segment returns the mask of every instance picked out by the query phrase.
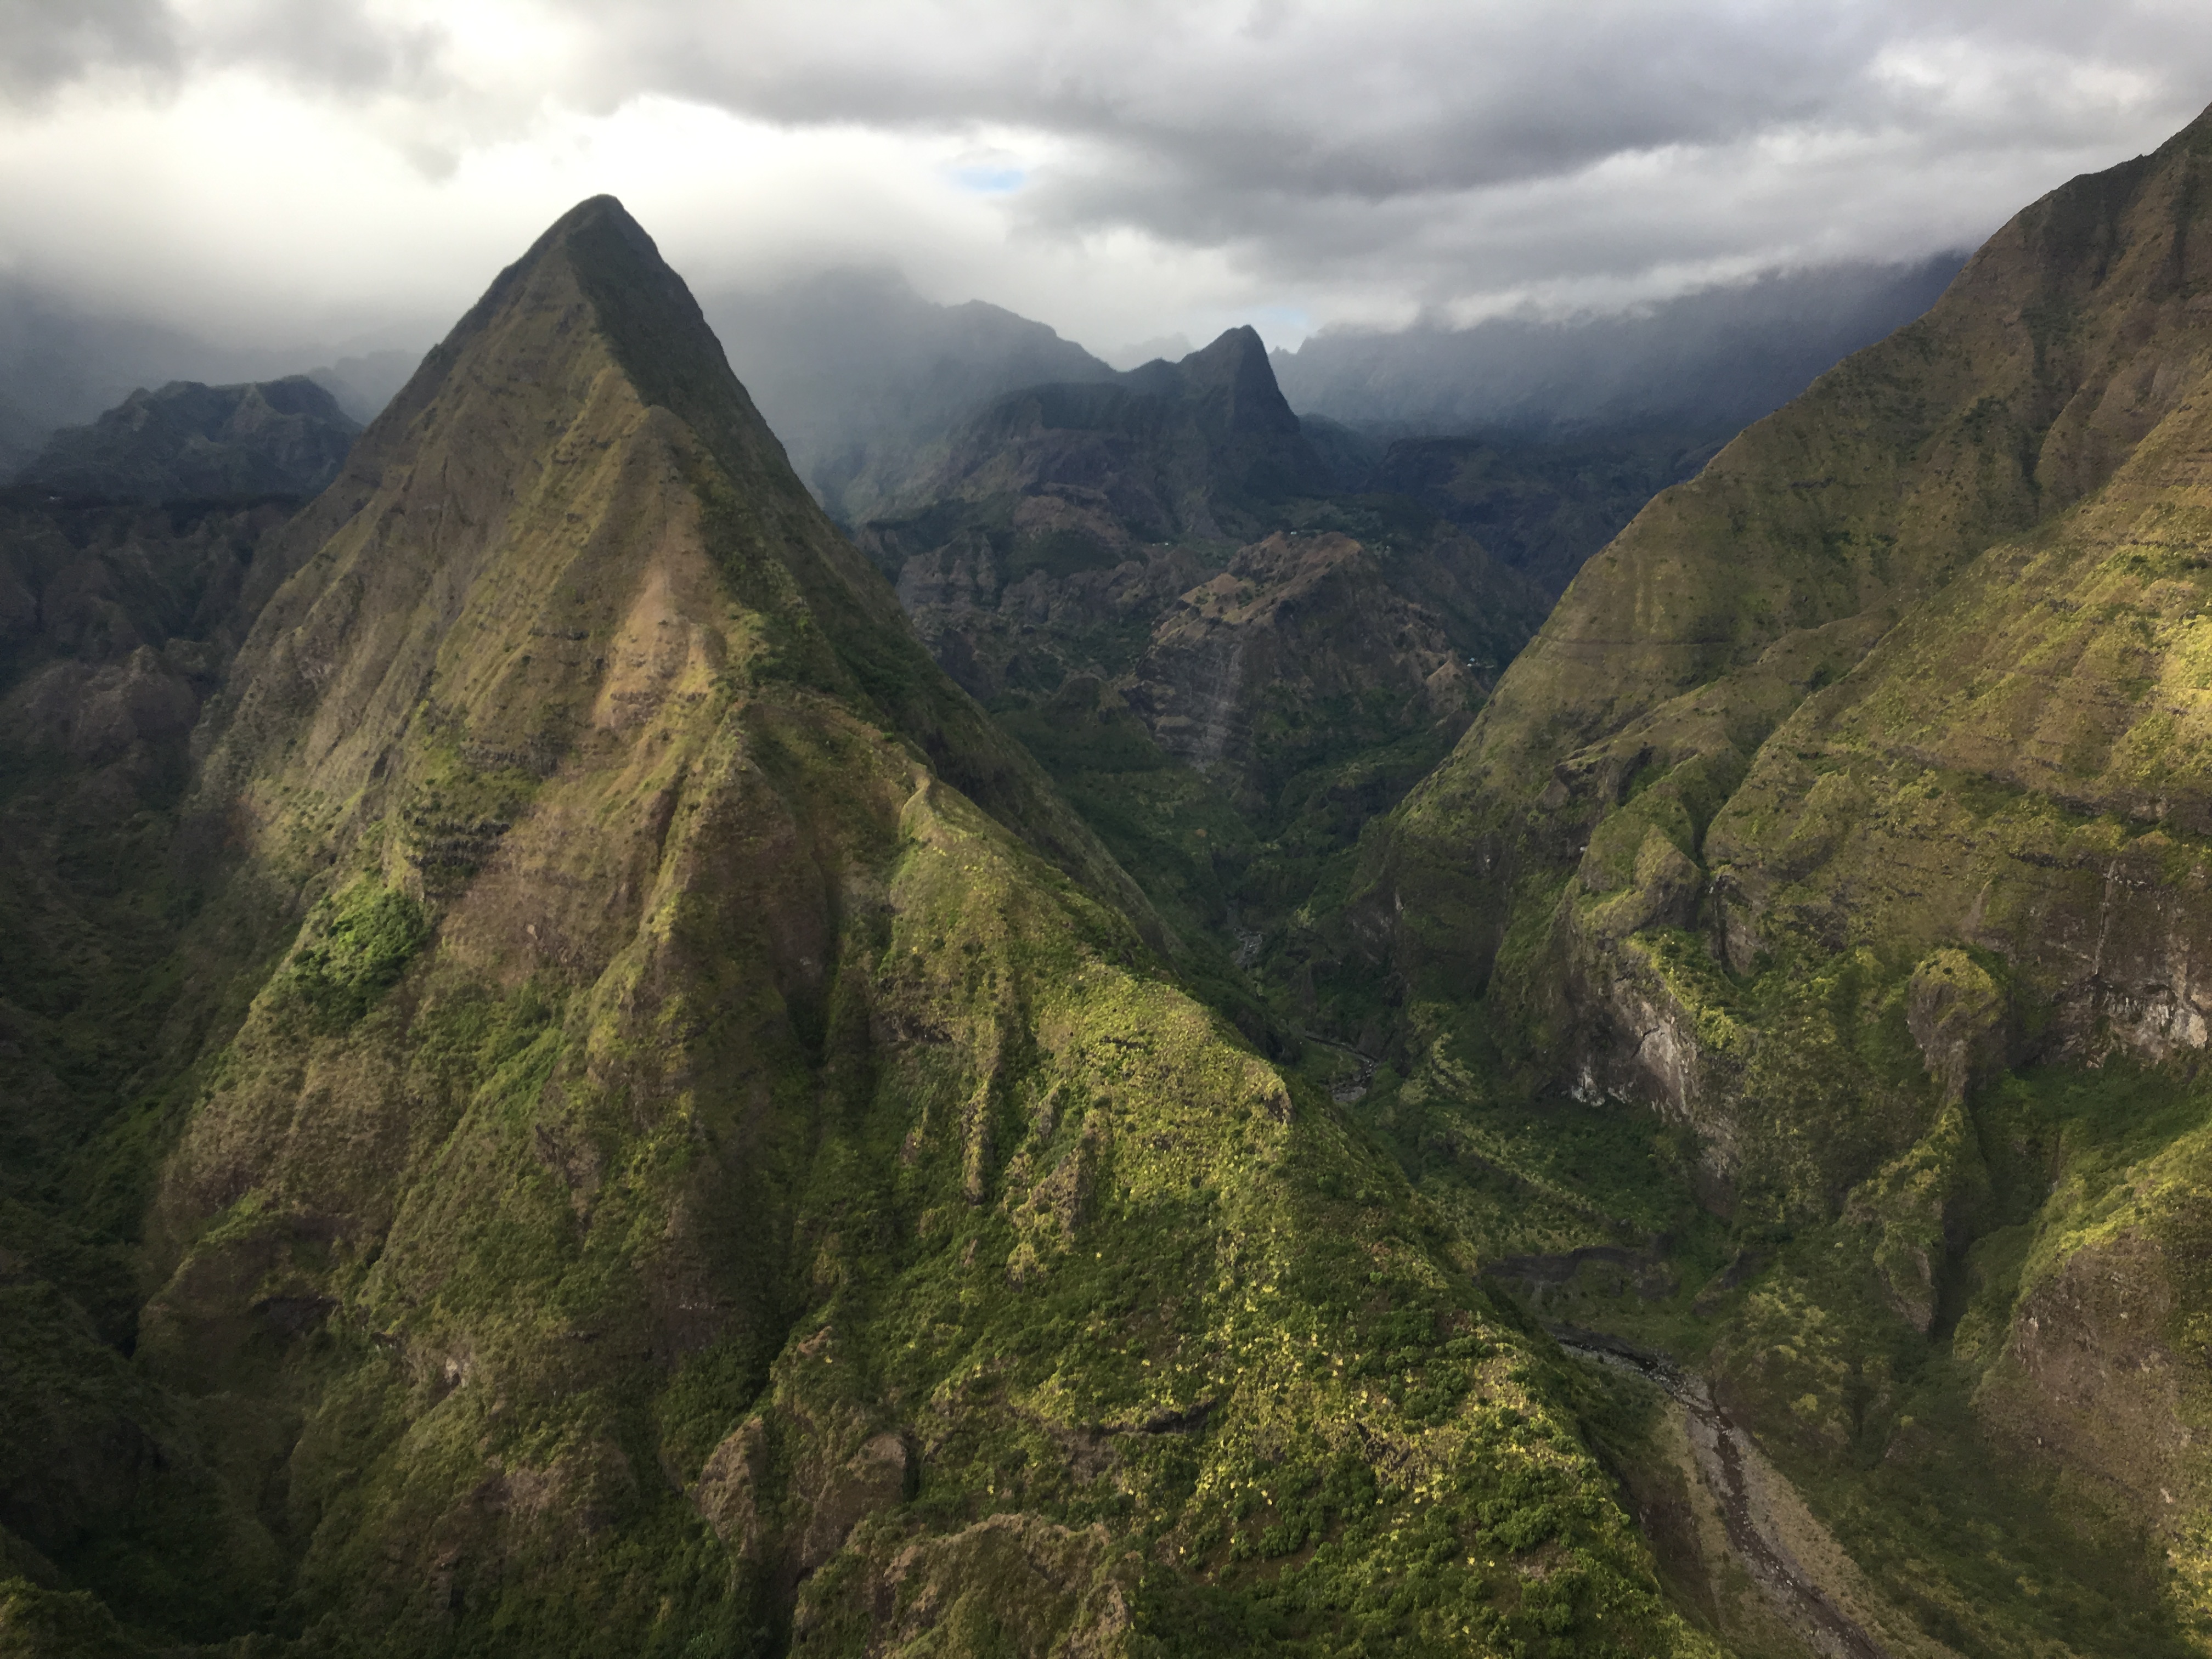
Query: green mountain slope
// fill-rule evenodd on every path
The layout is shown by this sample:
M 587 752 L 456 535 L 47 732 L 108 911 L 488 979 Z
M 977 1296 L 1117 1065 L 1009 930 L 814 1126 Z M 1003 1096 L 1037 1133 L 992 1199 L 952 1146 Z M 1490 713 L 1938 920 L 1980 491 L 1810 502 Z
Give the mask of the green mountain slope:
M 1759 745 L 1811 688 L 1847 672 L 1908 605 L 1943 586 L 1996 538 L 2024 530 L 2100 487 L 2180 394 L 2203 325 L 2182 259 L 2197 213 L 2192 185 L 2206 129 L 2201 121 L 2153 156 L 2069 185 L 2019 216 L 1980 251 L 1928 315 L 1830 371 L 1801 399 L 1741 434 L 1695 480 L 1660 495 L 1578 578 L 1453 759 L 1409 807 L 1394 846 L 1407 896 L 1433 872 L 1437 890 L 1404 936 L 1408 949 L 1467 961 L 1480 973 L 1507 927 L 1505 912 L 1484 895 L 1511 892 L 1515 880 L 1572 866 L 1592 826 L 1632 787 L 1653 787 L 1666 772 L 1692 766 L 1715 781 L 1700 786 L 1685 771 L 1670 793 L 1727 791 Z M 1506 882 L 1458 877 L 1470 836 L 1513 873 Z
M 1838 367 L 1644 512 L 1583 570 L 1457 748 L 1374 841 L 1340 936 L 1398 967 L 1409 999 L 1403 1085 L 1363 1107 L 1437 1199 L 1495 1249 L 1605 1246 L 1640 1262 L 1652 1293 L 1609 1306 L 1583 1257 L 1516 1270 L 1554 1317 L 1626 1333 L 1702 1365 L 1898 1607 L 1961 1654 L 2185 1652 L 2205 1639 L 2205 1272 L 2202 954 L 2205 766 L 2197 734 L 2212 309 L 2202 268 L 2212 114 L 2146 158 L 2062 187 L 1999 231 L 1928 315 Z M 1498 1170 L 1565 1182 L 1542 1226 L 1498 1207 Z M 1591 1150 L 1530 1152 L 1547 1114 Z
M 1117 1653 L 1712 1650 L 1670 1610 L 1608 1478 L 1574 1427 L 1577 1383 L 1476 1285 L 1473 1258 L 1326 1098 L 1283 1077 L 1161 967 L 1144 901 L 1021 752 L 933 666 L 884 583 L 812 505 L 651 241 L 608 198 L 575 209 L 498 282 L 356 446 L 340 479 L 255 559 L 292 574 L 265 605 L 194 739 L 200 763 L 175 856 L 198 896 L 180 912 L 165 1071 L 136 1079 L 121 1126 L 48 1174 L 57 1204 L 110 1194 L 103 1247 L 129 1246 L 147 1294 L 128 1345 L 88 1328 L 67 1278 L 0 1261 L 21 1310 L 0 1340 L 1 1638 L 27 1652 L 122 1652 L 247 1638 L 254 1653 Z

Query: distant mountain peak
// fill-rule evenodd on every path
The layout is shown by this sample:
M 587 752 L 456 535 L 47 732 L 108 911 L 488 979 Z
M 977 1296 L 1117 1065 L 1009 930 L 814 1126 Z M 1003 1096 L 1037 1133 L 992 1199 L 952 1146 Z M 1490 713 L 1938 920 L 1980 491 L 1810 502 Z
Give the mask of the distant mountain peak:
M 144 501 L 315 495 L 337 474 L 360 428 L 324 387 L 302 374 L 222 386 L 177 380 L 154 390 L 140 387 L 88 426 L 64 428 L 24 469 L 19 481 L 59 495 L 103 499 Z
M 1280 391 L 1267 349 L 1257 331 L 1248 325 L 1230 328 L 1206 346 L 1172 363 L 1159 359 L 1128 371 L 1121 377 L 1122 383 L 1150 397 L 1206 404 L 1215 415 L 1223 431 L 1237 434 L 1298 434 L 1300 422 Z

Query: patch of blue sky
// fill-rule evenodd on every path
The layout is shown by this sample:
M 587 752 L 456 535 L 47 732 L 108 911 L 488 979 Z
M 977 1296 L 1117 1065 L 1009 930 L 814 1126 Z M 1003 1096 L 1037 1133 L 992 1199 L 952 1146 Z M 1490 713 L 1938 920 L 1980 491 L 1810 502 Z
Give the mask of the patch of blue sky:
M 1005 194 L 1018 190 L 1026 180 L 1028 174 L 1026 168 L 1008 166 L 974 165 L 953 168 L 951 173 L 953 181 L 963 189 L 975 194 L 984 195 Z
M 1313 329 L 1310 310 L 1298 306 L 1263 306 L 1247 310 L 1239 319 L 1250 324 L 1271 349 L 1279 345 L 1293 349 Z

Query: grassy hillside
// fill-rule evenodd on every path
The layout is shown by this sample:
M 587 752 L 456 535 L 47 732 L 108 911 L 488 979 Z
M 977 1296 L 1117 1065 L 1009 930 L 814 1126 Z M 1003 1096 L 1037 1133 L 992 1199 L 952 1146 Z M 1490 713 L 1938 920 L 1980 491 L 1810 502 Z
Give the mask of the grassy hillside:
M 1583 572 L 1453 753 L 1376 836 L 1336 929 L 1352 963 L 1334 994 L 1364 1007 L 1378 959 L 1397 970 L 1401 1040 L 1392 1087 L 1364 1103 L 1416 1179 L 1494 1250 L 1613 1249 L 1523 1280 L 1555 1317 L 1634 1335 L 1705 1368 L 1890 1601 L 1926 1634 L 1965 1654 L 2192 1652 L 2203 1639 L 2202 1419 L 2203 1022 L 2193 965 L 2205 927 L 2195 626 L 2203 607 L 2205 393 L 2212 349 L 2200 264 L 2211 118 L 2138 161 L 2066 185 L 1998 232 L 1927 316 L 1844 363 L 1646 510 Z M 1577 1122 L 1612 1151 L 1561 1164 L 1550 1137 Z M 1518 1217 L 1498 1200 L 1516 1185 L 1544 1200 Z

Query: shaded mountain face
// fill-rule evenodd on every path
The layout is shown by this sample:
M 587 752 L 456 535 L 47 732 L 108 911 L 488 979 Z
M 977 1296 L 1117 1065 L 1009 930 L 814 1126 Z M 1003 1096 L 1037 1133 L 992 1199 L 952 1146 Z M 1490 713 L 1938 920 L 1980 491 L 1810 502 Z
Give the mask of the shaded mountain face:
M 1160 620 L 1124 694 L 1164 750 L 1222 781 L 1252 806 L 1271 805 L 1311 745 L 1377 749 L 1400 736 L 1398 711 L 1415 707 L 1436 721 L 1471 714 L 1486 687 L 1462 641 L 1494 617 L 1462 577 L 1461 562 L 1426 550 L 1419 571 L 1387 569 L 1390 558 L 1343 534 L 1278 535 L 1239 550 L 1222 572 L 1182 595 Z M 1357 732 L 1364 714 L 1376 729 Z
M 1035 386 L 998 399 L 959 428 L 943 461 L 902 492 L 907 505 L 964 503 L 963 528 L 996 531 L 1017 552 L 1059 546 L 1062 563 L 1086 557 L 1094 564 L 1138 542 L 1234 538 L 1259 526 L 1282 501 L 1327 493 L 1334 483 L 1277 388 L 1259 336 L 1240 327 L 1175 364 L 1158 360 L 1104 381 Z M 939 516 L 909 528 L 893 514 L 869 526 L 880 562 L 901 562 L 944 529 Z
M 222 387 L 179 380 L 151 392 L 142 388 L 88 426 L 66 428 L 53 435 L 20 473 L 19 483 L 59 496 L 152 501 L 317 494 L 336 476 L 360 427 L 323 386 L 303 375 Z
M 1384 447 L 1370 440 L 1361 450 L 1341 443 L 1340 474 L 1349 471 L 1358 491 L 1404 495 L 1468 532 L 1498 562 L 1525 575 L 1555 599 L 1589 558 L 1609 542 L 1659 490 L 1694 476 L 1735 434 L 1735 427 L 1663 422 L 1638 426 L 1540 436 L 1510 428 L 1495 428 L 1471 436 L 1399 438 Z
M 1056 781 L 1201 953 L 1240 915 L 1244 935 L 1294 912 L 1357 839 L 1362 826 L 1435 763 L 1542 615 L 1542 592 L 1444 521 L 1404 498 L 1331 499 L 1334 477 L 1279 392 L 1257 335 L 1238 329 L 1179 362 L 1147 363 L 1107 385 L 1048 386 L 1008 395 L 962 427 L 914 511 L 867 525 L 861 536 L 937 660 L 1043 760 Z M 1299 1011 L 1285 1002 L 1270 1015 L 1221 956 L 1211 985 L 1254 1038 L 1277 1052 L 1294 1043 Z
M 0 1203 L 23 1203 L 77 1150 L 157 1044 L 167 989 L 155 966 L 170 948 L 178 897 L 167 843 L 191 769 L 190 733 L 272 581 L 255 554 L 286 517 L 283 508 L 58 508 L 15 491 L 0 498 L 0 927 L 9 943 L 0 957 L 0 1093 L 9 1103 L 0 1153 Z M 105 1333 L 128 1333 L 134 1304 L 126 1261 L 117 1255 L 87 1293 L 89 1316 Z M 68 1249 L 72 1224 L 15 1216 L 7 1244 L 37 1261 Z
M 9 1198 L 0 1287 L 0 1627 L 65 1652 L 245 1639 L 272 1653 L 1183 1653 L 1585 1639 L 1653 1654 L 1709 1652 L 1660 1595 L 1609 1477 L 1573 1431 L 1564 1376 L 1476 1285 L 1454 1241 L 1319 1092 L 1258 1056 L 1162 965 L 1145 901 L 1024 757 L 929 661 L 884 582 L 810 499 L 650 240 L 606 198 L 575 209 L 498 281 L 357 443 L 330 489 L 254 550 L 253 569 L 281 574 L 195 733 L 167 965 L 144 990 L 163 1022 L 123 1083 L 76 1096 L 84 1121 Z
M 1605 1310 L 1592 1278 L 1564 1257 L 1545 1293 L 1552 1318 L 1596 1321 L 1709 1356 L 1716 1388 L 1802 1480 L 1827 1482 L 1860 1562 L 1958 1650 L 2185 1651 L 2203 1613 L 2201 1539 L 2209 1504 L 2201 1348 L 2208 1306 L 2206 997 L 2195 966 L 2212 931 L 2202 897 L 2212 865 L 2196 641 L 2207 601 L 2205 483 L 2212 329 L 2203 277 L 2211 113 L 2149 156 L 2063 185 L 2000 230 L 1925 317 L 1844 362 L 1647 508 L 1580 576 L 1451 755 L 1375 836 L 1340 936 L 1352 961 L 1393 962 L 1422 1021 L 1474 1034 L 1532 1101 L 1574 1094 L 1599 1122 L 1663 1122 L 1680 1181 L 1716 1220 L 1673 1312 Z M 1410 1062 L 1408 1135 L 1447 1140 L 1482 1119 L 1443 1042 Z M 1964 1559 L 1955 1538 L 1984 1526 L 1988 1554 Z
M 925 301 L 894 275 L 840 270 L 769 292 L 725 291 L 707 296 L 702 307 L 736 370 L 788 452 L 793 466 L 836 519 L 854 526 L 883 514 L 895 495 L 941 459 L 950 431 L 990 400 L 1011 391 L 1039 385 L 1107 381 L 1112 369 L 1048 327 L 980 301 L 950 307 Z
M 1161 607 L 1218 566 L 1237 539 L 1281 524 L 1293 500 L 1326 494 L 1332 478 L 1276 389 L 1257 335 L 1240 328 L 1176 364 L 1157 361 L 1105 382 L 1037 386 L 1004 397 L 959 427 L 935 470 L 908 486 L 904 512 L 866 525 L 860 543 L 897 586 L 902 602 L 939 660 L 976 695 L 1052 691 L 1073 672 L 1119 673 L 1128 667 Z

